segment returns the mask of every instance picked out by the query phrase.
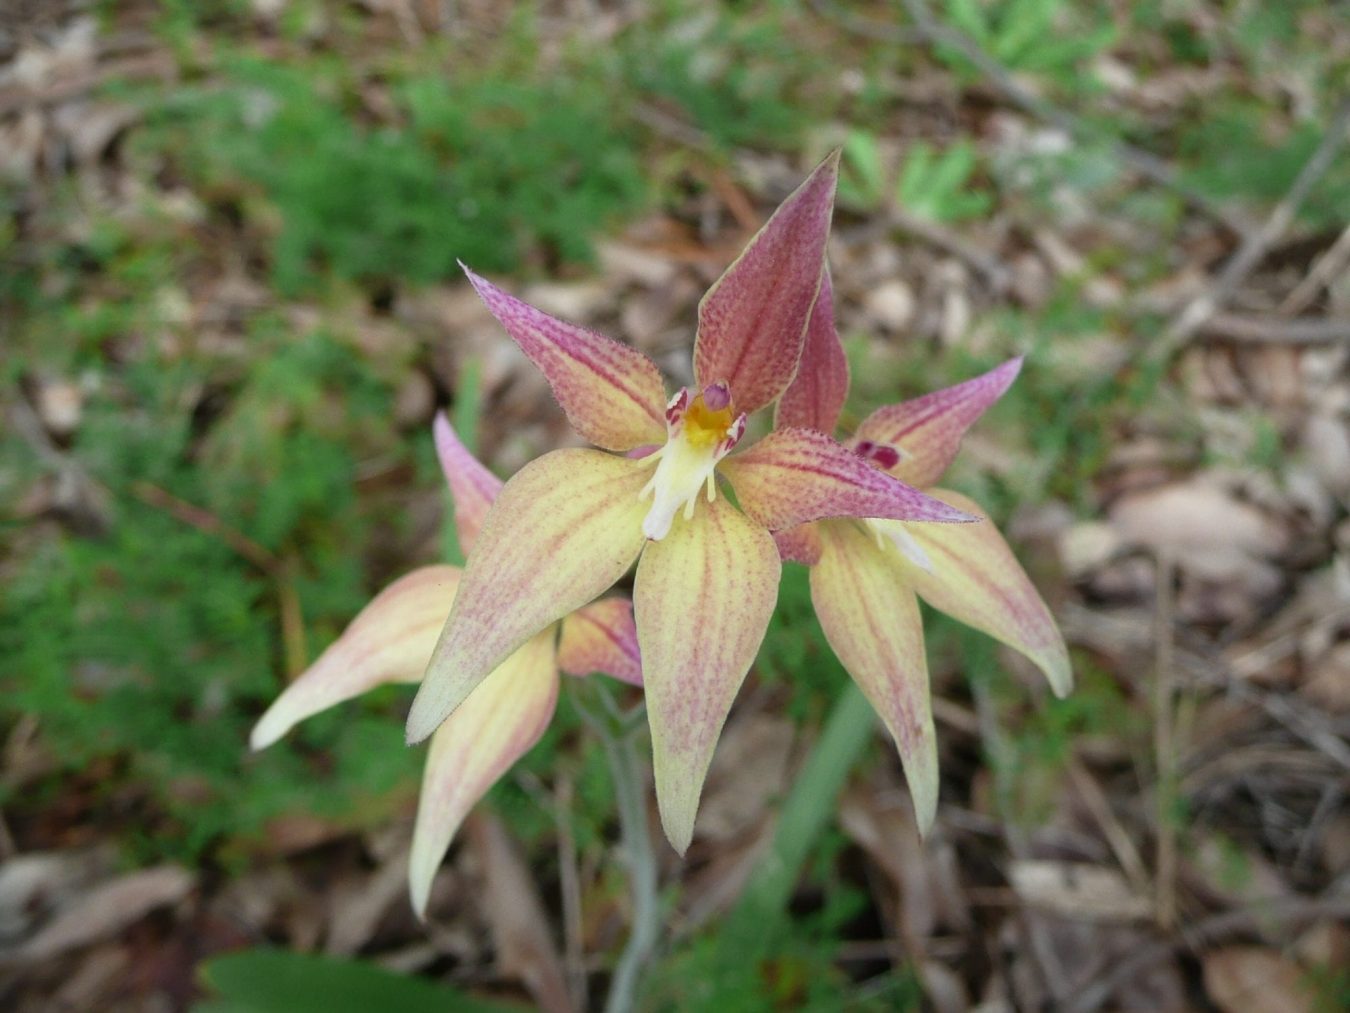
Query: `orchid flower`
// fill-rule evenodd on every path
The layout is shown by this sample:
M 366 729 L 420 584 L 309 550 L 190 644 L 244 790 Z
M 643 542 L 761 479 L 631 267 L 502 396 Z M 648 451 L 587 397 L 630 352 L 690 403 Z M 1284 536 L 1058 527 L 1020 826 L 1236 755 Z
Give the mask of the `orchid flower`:
M 1021 652 L 1040 668 L 1059 697 L 1072 688 L 1072 674 L 1065 643 L 1048 608 L 993 523 L 962 525 L 911 524 L 901 518 L 824 519 L 775 534 L 783 557 L 809 565 L 813 605 L 831 647 L 872 704 L 896 742 L 909 785 L 921 834 L 935 819 L 938 790 L 938 764 L 922 628 L 916 597 Z M 955 456 L 966 431 L 1010 386 L 1022 366 L 1020 356 L 975 379 L 908 401 L 880 408 L 866 418 L 846 445 L 873 468 L 918 487 L 956 509 L 985 518 L 977 504 L 958 493 L 933 487 Z M 776 422 L 782 426 L 806 426 L 832 434 L 848 392 L 848 365 L 834 325 L 830 283 L 827 275 L 814 310 L 797 379 L 780 401 Z
M 409 885 L 414 909 L 423 917 L 433 878 L 467 812 L 509 768 L 537 742 L 554 715 L 559 687 L 559 669 L 577 677 L 600 671 L 640 687 L 641 675 L 631 602 L 613 596 L 593 603 L 538 631 L 501 662 L 433 737 L 424 769 L 409 865 Z M 410 572 L 379 593 L 357 616 L 336 641 L 276 699 L 252 731 L 251 746 L 257 751 L 275 742 L 301 720 L 385 683 L 420 681 L 462 581 L 459 567 L 433 564 Z M 456 527 L 461 546 L 468 552 L 502 483 L 464 448 L 444 414 L 438 414 L 433 427 L 438 456 L 454 497 Z
M 487 674 L 544 627 L 612 586 L 636 562 L 634 605 L 651 733 L 656 793 L 666 836 L 681 854 L 691 840 L 698 800 L 718 736 L 765 633 L 775 602 L 782 565 L 771 532 L 826 517 L 868 516 L 897 520 L 970 521 L 974 518 L 879 471 L 821 432 L 783 428 L 732 457 L 752 413 L 776 401 L 797 375 L 807 324 L 820 287 L 837 173 L 837 152 L 820 165 L 784 202 L 700 303 L 692 366 L 697 385 L 666 400 L 658 368 L 639 351 L 592 331 L 552 318 L 465 269 L 488 308 L 546 378 L 575 431 L 601 449 L 561 449 L 538 458 L 508 482 L 488 514 L 409 718 L 409 741 L 420 741 L 463 704 Z M 734 487 L 737 506 L 719 494 L 718 473 Z

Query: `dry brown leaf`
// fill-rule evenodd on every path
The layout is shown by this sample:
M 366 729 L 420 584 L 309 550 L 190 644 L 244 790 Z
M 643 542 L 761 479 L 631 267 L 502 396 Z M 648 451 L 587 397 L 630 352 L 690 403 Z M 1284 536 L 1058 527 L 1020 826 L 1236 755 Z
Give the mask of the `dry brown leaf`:
M 1305 988 L 1303 972 L 1292 962 L 1270 949 L 1253 946 L 1231 946 L 1211 951 L 1203 956 L 1203 974 L 1206 991 L 1214 1003 L 1225 1013 L 1301 1013 L 1312 1010 L 1311 998 Z
M 518 848 L 498 819 L 478 810 L 466 822 L 467 836 L 480 857 L 485 878 L 482 908 L 491 928 L 498 967 L 502 974 L 523 980 L 540 1008 L 551 1013 L 566 1013 L 573 1009 L 561 960 L 550 930 L 546 913 L 535 889 L 530 870 Z
M 722 842 L 740 836 L 765 817 L 772 801 L 781 795 L 787 780 L 789 760 L 794 734 L 792 722 L 785 717 L 751 713 L 729 723 L 721 738 L 710 769 L 698 816 L 698 835 L 703 841 Z
M 114 936 L 155 909 L 177 903 L 185 897 L 195 884 L 195 876 L 180 866 L 165 865 L 135 872 L 107 882 L 74 900 L 55 915 L 51 921 L 11 954 L 22 962 L 39 961 Z
M 408 854 L 406 850 L 387 861 L 355 888 L 331 893 L 328 916 L 329 924 L 325 952 L 335 955 L 349 955 L 357 953 L 371 940 L 383 919 L 393 905 L 403 900 L 407 892 Z
M 1033 907 L 1078 919 L 1108 922 L 1125 922 L 1149 917 L 1152 910 L 1151 900 L 1134 892 L 1123 875 L 1112 869 L 1080 863 L 1029 859 L 1013 862 L 1009 876 L 1014 890 L 1021 899 Z
M 933 935 L 939 921 L 938 900 L 932 885 L 923 844 L 919 839 L 908 800 L 895 793 L 886 803 L 882 794 L 868 788 L 858 787 L 848 791 L 840 802 L 839 815 L 841 828 L 855 841 L 882 870 L 895 888 L 903 931 L 908 940 L 919 943 Z

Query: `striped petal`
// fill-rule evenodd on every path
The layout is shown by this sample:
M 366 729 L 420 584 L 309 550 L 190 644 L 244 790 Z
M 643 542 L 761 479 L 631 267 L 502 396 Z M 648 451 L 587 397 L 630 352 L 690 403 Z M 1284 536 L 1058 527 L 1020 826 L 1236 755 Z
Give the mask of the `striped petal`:
M 782 429 L 773 431 L 747 451 L 725 459 L 719 467 L 733 485 L 740 507 L 754 520 L 774 531 L 827 517 L 871 517 L 929 521 L 964 522 L 973 518 L 887 475 L 823 433 L 805 429 Z
M 694 371 L 700 387 L 719 382 L 728 383 L 738 410 L 749 413 L 772 402 L 786 390 L 797 371 L 807 325 L 820 285 L 838 170 L 838 154 L 832 153 L 782 204 L 700 302 L 698 330 L 694 349 Z
M 409 882 L 413 906 L 419 917 L 424 917 L 432 882 L 454 835 L 469 810 L 509 768 L 539 740 L 554 714 L 559 684 L 553 646 L 554 630 L 548 628 L 528 641 L 490 674 L 433 736 L 425 765 L 411 850 Z
M 634 599 L 652 741 L 655 785 L 663 826 L 672 846 L 682 855 L 690 844 L 699 798 L 716 742 L 736 695 L 762 641 L 775 604 L 781 566 L 772 537 L 720 497 L 700 508 L 690 520 L 678 519 L 665 539 L 648 544 L 636 573 Z
M 828 268 L 822 275 L 819 293 L 808 324 L 802 356 L 796 376 L 777 404 L 775 423 L 777 428 L 798 427 L 813 429 L 832 436 L 847 396 L 850 378 L 848 362 L 835 326 L 832 288 Z
M 828 521 L 818 525 L 823 547 L 820 562 L 809 571 L 813 605 L 832 649 L 879 714 L 896 743 L 909 785 L 920 833 L 927 833 L 935 820 L 938 792 L 938 761 L 921 620 L 915 595 L 906 585 L 898 554 L 885 552 L 859 524 L 843 521 Z
M 662 444 L 666 437 L 664 385 L 657 367 L 639 351 L 593 331 L 554 318 L 510 295 L 465 267 L 466 274 L 483 301 L 524 353 L 544 374 L 573 428 L 583 437 L 601 448 L 623 452 L 645 444 Z
M 972 380 L 907 401 L 878 409 L 861 424 L 855 435 L 855 441 L 860 444 L 865 441 L 892 447 L 899 451 L 899 461 L 887 470 L 894 476 L 913 485 L 926 488 L 936 482 L 954 459 L 966 431 L 1009 387 L 1020 371 L 1023 358 L 1017 357 Z
M 419 681 L 453 603 L 460 578 L 459 568 L 439 565 L 420 568 L 395 581 L 365 606 L 336 641 L 306 671 L 294 680 L 268 709 L 251 732 L 250 743 L 254 750 L 262 749 L 278 740 L 301 720 L 385 683 Z
M 1042 670 L 1056 695 L 1062 697 L 1072 690 L 1072 671 L 1065 643 L 1048 608 L 992 521 L 964 526 L 910 525 L 910 531 L 933 565 L 929 573 L 905 559 L 905 579 L 931 605 L 1024 654 Z M 967 512 L 983 516 L 978 505 L 960 494 L 945 490 L 933 490 L 934 495 Z
M 819 561 L 822 549 L 821 541 L 813 523 L 807 523 L 772 533 L 782 559 L 812 566 Z
M 466 556 L 470 551 L 489 508 L 504 483 L 475 458 L 459 439 L 444 412 L 437 412 L 433 424 L 433 437 L 441 467 L 450 487 L 454 503 L 455 521 L 460 546 Z
M 642 686 L 642 672 L 632 602 L 623 597 L 610 597 L 592 603 L 563 618 L 558 654 L 559 665 L 563 671 L 578 677 L 600 672 L 636 686 Z
M 644 542 L 640 526 L 648 505 L 637 498 L 651 471 L 651 464 L 586 449 L 563 449 L 534 460 L 507 482 L 487 515 L 463 575 L 454 606 L 436 647 L 410 714 L 407 728 L 410 743 L 426 738 L 469 694 L 483 678 L 532 636 L 610 587 L 634 562 Z

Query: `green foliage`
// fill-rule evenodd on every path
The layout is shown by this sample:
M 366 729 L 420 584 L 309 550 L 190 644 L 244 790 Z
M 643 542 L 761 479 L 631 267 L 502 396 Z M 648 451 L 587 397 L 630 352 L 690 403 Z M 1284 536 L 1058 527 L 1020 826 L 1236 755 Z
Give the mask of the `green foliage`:
M 370 424 L 388 411 L 389 391 L 359 369 L 349 352 L 328 336 L 314 334 L 276 344 L 239 386 L 231 408 L 199 442 L 188 412 L 197 372 L 184 364 L 150 359 L 130 364 L 89 406 L 74 453 L 112 495 L 108 531 L 97 539 L 67 534 L 41 543 L 19 563 L 0 604 L 0 648 L 11 661 L 0 706 L 6 715 L 35 714 L 62 771 L 77 772 L 104 758 L 125 756 L 168 820 L 148 829 L 147 851 L 190 858 L 226 834 L 251 834 L 279 813 L 304 808 L 334 817 L 350 813 L 355 802 L 386 795 L 414 772 L 416 755 L 402 748 L 397 718 L 370 704 L 308 723 L 300 737 L 331 759 L 280 748 L 252 761 L 246 755 L 247 732 L 262 706 L 277 693 L 279 594 L 297 594 L 312 636 L 325 641 L 339 630 L 369 595 L 352 541 L 364 539 L 369 522 L 355 496 L 354 432 L 381 432 Z M 290 574 L 260 572 L 217 536 L 144 501 L 145 482 L 206 510 L 213 518 L 297 564 Z M 375 820 L 388 802 L 369 808 L 362 818 Z
M 1262 120 L 1261 107 L 1249 101 L 1236 99 L 1228 103 L 1212 105 L 1182 138 L 1182 151 L 1191 167 L 1183 174 L 1186 181 L 1203 192 L 1219 198 L 1235 198 L 1272 204 L 1283 198 L 1321 140 L 1325 126 L 1320 122 L 1299 123 L 1287 136 L 1271 138 L 1252 126 Z M 1350 203 L 1350 160 L 1340 156 L 1333 164 L 1299 211 L 1302 218 L 1313 225 L 1330 228 L 1343 224 L 1345 207 Z
M 288 295 L 314 288 L 328 274 L 375 284 L 428 282 L 453 276 L 458 258 L 485 270 L 511 270 L 528 258 L 546 256 L 575 261 L 590 257 L 589 235 L 644 204 L 646 191 L 630 134 L 615 121 L 606 95 L 568 78 L 556 78 L 545 84 L 488 73 L 410 79 L 392 91 L 399 126 L 363 126 L 341 65 L 294 66 L 241 57 L 231 62 L 228 88 L 184 93 L 154 110 L 154 127 L 138 142 L 145 151 L 179 160 L 198 183 L 227 201 L 241 201 L 250 218 L 266 224 L 271 232 L 270 262 L 278 288 Z
M 636 26 L 623 38 L 620 57 L 623 78 L 631 91 L 677 107 L 722 148 L 743 144 L 784 144 L 799 138 L 808 121 L 804 115 L 805 85 L 826 66 L 822 59 L 804 46 L 801 33 L 792 31 L 780 10 L 732 11 L 717 5 L 666 4 L 663 18 Z
M 991 194 L 970 185 L 977 171 L 977 150 L 971 142 L 959 141 L 940 152 L 928 144 L 919 141 L 909 147 L 893 192 L 888 183 L 888 172 L 876 137 L 864 131 L 853 130 L 843 145 L 844 159 L 839 188 L 841 201 L 864 210 L 873 211 L 891 201 L 912 214 L 937 221 L 955 222 L 987 214 L 993 203 Z
M 1092 86 L 1092 78 L 1083 74 L 1081 65 L 1107 48 L 1115 41 L 1115 28 L 1106 12 L 1085 10 L 1086 5 L 1069 3 L 1064 0 L 949 0 L 941 7 L 951 23 L 966 34 L 984 51 L 1010 70 L 1045 75 L 1063 86 L 1079 90 L 1085 85 Z M 973 77 L 979 74 L 962 53 L 950 47 L 938 46 L 938 53 L 954 68 Z
M 816 618 L 810 596 L 809 568 L 795 563 L 785 563 L 776 606 L 765 640 L 756 659 L 756 670 L 762 680 L 780 682 L 790 693 L 788 712 L 799 722 L 818 714 L 850 684 L 850 679 L 828 644 Z
M 478 998 L 463 991 L 394 972 L 364 962 L 269 950 L 250 950 L 217 957 L 201 966 L 200 975 L 212 997 L 193 1006 L 197 1013 L 363 1013 L 376 1009 L 389 1009 L 407 1013 L 441 1013 L 451 1009 L 465 1013 L 508 1013 L 525 1009 L 517 1004 Z

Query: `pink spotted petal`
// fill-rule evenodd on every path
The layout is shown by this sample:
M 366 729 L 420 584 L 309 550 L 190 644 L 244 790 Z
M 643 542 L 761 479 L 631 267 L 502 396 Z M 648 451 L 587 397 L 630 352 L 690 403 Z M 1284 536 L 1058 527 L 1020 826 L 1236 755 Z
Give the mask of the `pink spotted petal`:
M 1009 387 L 1020 371 L 1023 358 L 1017 357 L 972 380 L 907 401 L 878 409 L 860 425 L 854 438 L 894 447 L 900 451 L 899 462 L 888 469 L 893 476 L 923 489 L 935 483 L 954 459 L 966 431 Z
M 563 619 L 558 654 L 559 666 L 570 675 L 585 676 L 593 672 L 601 672 L 636 686 L 642 686 L 642 672 L 632 602 L 623 597 L 610 597 L 596 601 L 570 614 Z
M 424 917 L 433 880 L 455 833 L 470 809 L 484 796 L 491 786 L 538 741 L 554 715 L 559 684 L 553 646 L 554 630 L 548 629 L 528 641 L 487 677 L 433 736 L 424 770 L 410 858 L 409 881 L 413 907 L 419 917 Z
M 501 290 L 465 267 L 465 272 L 486 305 L 529 359 L 543 372 L 575 431 L 601 448 L 623 452 L 645 444 L 662 444 L 666 438 L 664 385 L 657 367 L 639 351 L 591 330 L 558 320 Z
M 834 152 L 783 203 L 701 301 L 693 367 L 700 388 L 721 381 L 728 383 L 737 409 L 749 413 L 772 402 L 787 389 L 798 369 L 807 323 L 820 286 L 840 156 Z
M 849 368 L 846 356 L 835 326 L 832 287 L 828 270 L 822 274 L 820 290 L 808 324 L 802 358 L 795 378 L 777 405 L 775 424 L 778 428 L 797 427 L 813 429 L 832 436 L 847 396 L 849 385 Z
M 822 550 L 822 545 L 814 523 L 808 523 L 772 533 L 782 559 L 807 565 L 813 565 L 819 561 Z
M 671 845 L 683 855 L 691 840 L 699 798 L 716 743 L 734 699 L 762 641 L 775 604 L 781 565 L 772 537 L 720 497 L 710 503 L 700 503 L 691 520 L 677 519 L 669 534 L 645 549 L 636 574 L 634 600 L 652 742 L 656 792 L 663 825 Z
M 925 521 L 964 522 L 976 519 L 887 475 L 823 433 L 805 429 L 777 429 L 743 453 L 729 457 L 719 466 L 732 484 L 743 511 L 759 523 L 775 531 L 827 517 L 872 517 Z
M 907 580 L 929 604 L 1021 652 L 1042 670 L 1056 695 L 1062 697 L 1072 690 L 1073 676 L 1066 645 L 1050 611 L 993 522 L 961 526 L 910 525 L 908 529 L 933 564 L 929 573 L 907 561 L 903 563 Z M 957 493 L 935 488 L 934 495 L 964 511 L 983 516 L 977 503 Z
M 935 821 L 938 793 L 938 762 L 921 618 L 914 593 L 905 585 L 905 574 L 897 564 L 898 554 L 884 551 L 860 525 L 849 521 L 825 521 L 818 526 L 824 549 L 819 563 L 809 571 L 813 605 L 832 649 L 881 717 L 897 746 L 911 792 L 919 833 L 926 833 Z
M 433 424 L 433 437 L 439 460 L 453 497 L 456 528 L 461 549 L 466 556 L 471 549 L 488 509 L 503 485 L 502 481 L 475 458 L 459 439 L 444 412 L 437 412 Z
M 264 714 L 252 731 L 249 744 L 256 750 L 267 747 L 285 735 L 297 722 L 382 684 L 420 680 L 456 594 L 461 572 L 455 566 L 437 565 L 418 569 L 393 582 L 372 600 L 316 662 L 290 684 Z
M 506 483 L 485 519 L 461 581 L 459 592 L 409 716 L 407 732 L 410 743 L 426 738 L 469 695 L 482 679 L 532 636 L 609 588 L 634 562 L 645 540 L 640 525 L 649 505 L 637 497 L 650 474 L 652 465 L 587 449 L 563 449 L 548 454 L 530 463 Z

